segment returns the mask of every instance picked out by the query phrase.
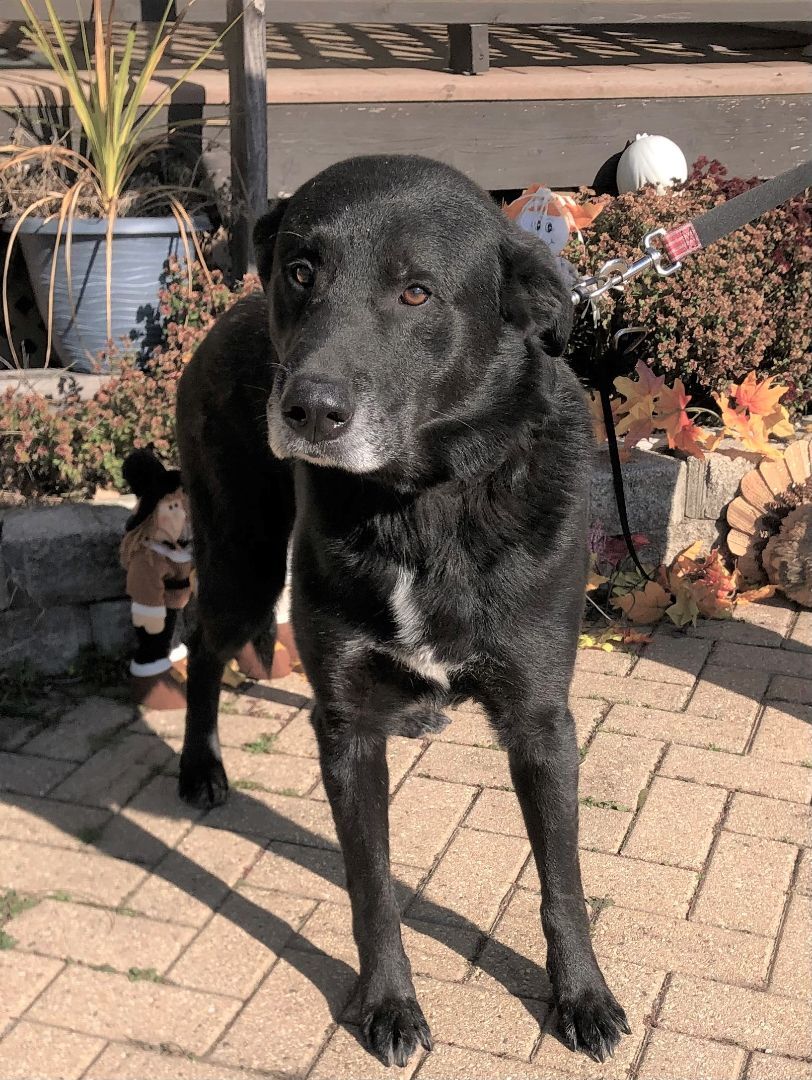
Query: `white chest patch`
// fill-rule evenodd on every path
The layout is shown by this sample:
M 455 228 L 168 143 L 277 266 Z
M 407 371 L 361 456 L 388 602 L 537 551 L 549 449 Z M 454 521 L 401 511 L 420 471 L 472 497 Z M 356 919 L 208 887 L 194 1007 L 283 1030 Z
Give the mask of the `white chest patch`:
M 449 685 L 449 672 L 454 668 L 438 658 L 432 647 L 424 642 L 425 626 L 423 618 L 417 606 L 414 593 L 414 573 L 404 568 L 400 568 L 390 602 L 393 617 L 395 622 L 397 645 L 392 651 L 401 662 L 425 678 L 436 682 L 447 689 Z

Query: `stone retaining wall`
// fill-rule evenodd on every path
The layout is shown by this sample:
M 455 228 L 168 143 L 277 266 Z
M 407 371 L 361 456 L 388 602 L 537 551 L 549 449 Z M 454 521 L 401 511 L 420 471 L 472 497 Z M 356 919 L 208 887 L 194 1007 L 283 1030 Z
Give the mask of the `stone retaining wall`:
M 133 644 L 124 574 L 118 562 L 118 548 L 130 510 L 125 505 L 63 504 L 55 506 L 0 510 L 0 671 L 26 661 L 46 672 L 65 671 L 87 645 L 108 652 L 127 650 Z M 635 451 L 623 471 L 631 530 L 644 533 L 652 540 L 644 555 L 651 561 L 668 560 L 697 538 L 710 545 L 724 538 L 722 511 L 735 494 L 742 474 L 752 468 L 752 461 L 713 453 L 706 462 L 686 462 L 651 451 Z M 593 477 L 591 518 L 611 534 L 620 532 L 607 453 L 599 452 Z
M 657 452 L 633 450 L 631 460 L 622 467 L 629 523 L 632 533 L 643 533 L 652 541 L 645 549 L 646 562 L 669 562 L 682 550 L 697 539 L 710 547 L 725 540 L 727 528 L 724 516 L 725 505 L 736 495 L 742 476 L 754 467 L 753 455 L 743 456 L 731 440 L 724 440 L 718 450 L 702 461 L 692 458 L 686 461 Z M 591 521 L 600 521 L 608 534 L 619 534 L 621 529 L 616 506 L 608 451 L 604 448 L 598 453 L 593 475 L 591 493 Z
M 16 508 L 0 512 L 0 671 L 27 661 L 45 672 L 63 671 L 76 659 L 83 647 L 92 646 L 111 653 L 129 647 L 132 637 L 124 574 L 118 562 L 118 548 L 130 510 L 117 505 L 63 504 L 50 507 Z

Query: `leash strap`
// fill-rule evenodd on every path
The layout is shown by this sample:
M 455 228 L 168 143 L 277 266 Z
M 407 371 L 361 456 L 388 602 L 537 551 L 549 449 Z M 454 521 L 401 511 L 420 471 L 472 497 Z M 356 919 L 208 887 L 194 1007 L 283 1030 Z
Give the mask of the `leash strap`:
M 741 194 L 718 205 L 696 218 L 690 223 L 702 248 L 706 247 L 765 213 L 786 202 L 812 185 L 812 159 L 771 179 L 749 189 Z M 689 248 L 686 253 L 699 249 Z
M 643 566 L 634 544 L 629 526 L 618 444 L 614 424 L 611 401 L 612 383 L 610 365 L 603 364 L 600 369 L 599 384 L 599 393 L 607 439 L 612 474 L 613 488 L 622 534 L 629 554 L 635 565 L 646 580 L 652 579 Z

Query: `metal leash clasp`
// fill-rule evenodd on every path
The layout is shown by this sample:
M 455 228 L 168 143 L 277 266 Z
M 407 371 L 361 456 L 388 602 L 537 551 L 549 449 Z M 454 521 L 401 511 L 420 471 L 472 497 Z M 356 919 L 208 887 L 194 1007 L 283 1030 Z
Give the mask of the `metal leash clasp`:
M 653 267 L 658 275 L 662 277 L 669 277 L 682 267 L 682 261 L 664 262 L 664 253 L 663 249 L 653 244 L 654 237 L 666 237 L 666 230 L 662 227 L 644 235 L 642 248 L 651 259 Z
M 653 268 L 660 277 L 668 277 L 681 268 L 682 262 L 665 262 L 664 251 L 653 243 L 655 237 L 666 236 L 666 230 L 661 228 L 644 235 L 642 246 L 644 253 L 640 258 L 630 264 L 626 259 L 616 258 L 608 261 L 593 275 L 581 279 L 573 285 L 571 296 L 572 302 L 575 306 L 594 301 L 613 288 L 622 290 L 626 283 L 645 271 Z

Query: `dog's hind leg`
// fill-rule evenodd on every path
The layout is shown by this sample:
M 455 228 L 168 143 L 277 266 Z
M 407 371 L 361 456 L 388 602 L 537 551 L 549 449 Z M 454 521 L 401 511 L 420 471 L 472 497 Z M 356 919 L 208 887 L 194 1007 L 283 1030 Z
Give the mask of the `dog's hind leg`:
M 251 602 L 240 604 L 237 598 L 245 595 L 245 582 L 240 590 L 235 580 L 232 595 L 236 598 L 229 604 L 219 590 L 214 604 L 211 594 L 201 594 L 199 621 L 189 644 L 186 726 L 179 775 L 179 795 L 185 801 L 205 809 L 223 803 L 228 795 L 228 782 L 222 762 L 218 732 L 218 711 L 222 676 L 226 664 L 249 642 L 253 644 L 261 661 L 271 667 L 276 627 L 273 609 L 284 584 L 285 565 L 284 551 L 274 559 L 270 559 L 266 573 L 255 577 Z
M 431 1034 L 414 992 L 410 965 L 401 941 L 400 917 L 390 873 L 388 815 L 388 776 L 385 735 L 357 728 L 317 705 L 312 716 L 319 744 L 323 781 L 330 801 L 344 857 L 353 918 L 353 931 L 359 952 L 360 974 L 361 1024 L 368 1048 L 386 1065 L 404 1066 L 419 1044 L 431 1050 Z
M 578 780 L 579 756 L 574 721 L 566 705 L 528 708 L 509 723 L 504 715 L 496 718 L 508 744 L 510 771 L 525 821 L 541 883 L 542 900 L 541 917 L 548 948 L 548 968 L 559 1013 L 559 1030 L 564 1041 L 572 1050 L 581 1050 L 600 1063 L 613 1053 L 622 1033 L 629 1033 L 627 1018 L 606 984 L 593 952 L 580 872 L 578 852 Z

